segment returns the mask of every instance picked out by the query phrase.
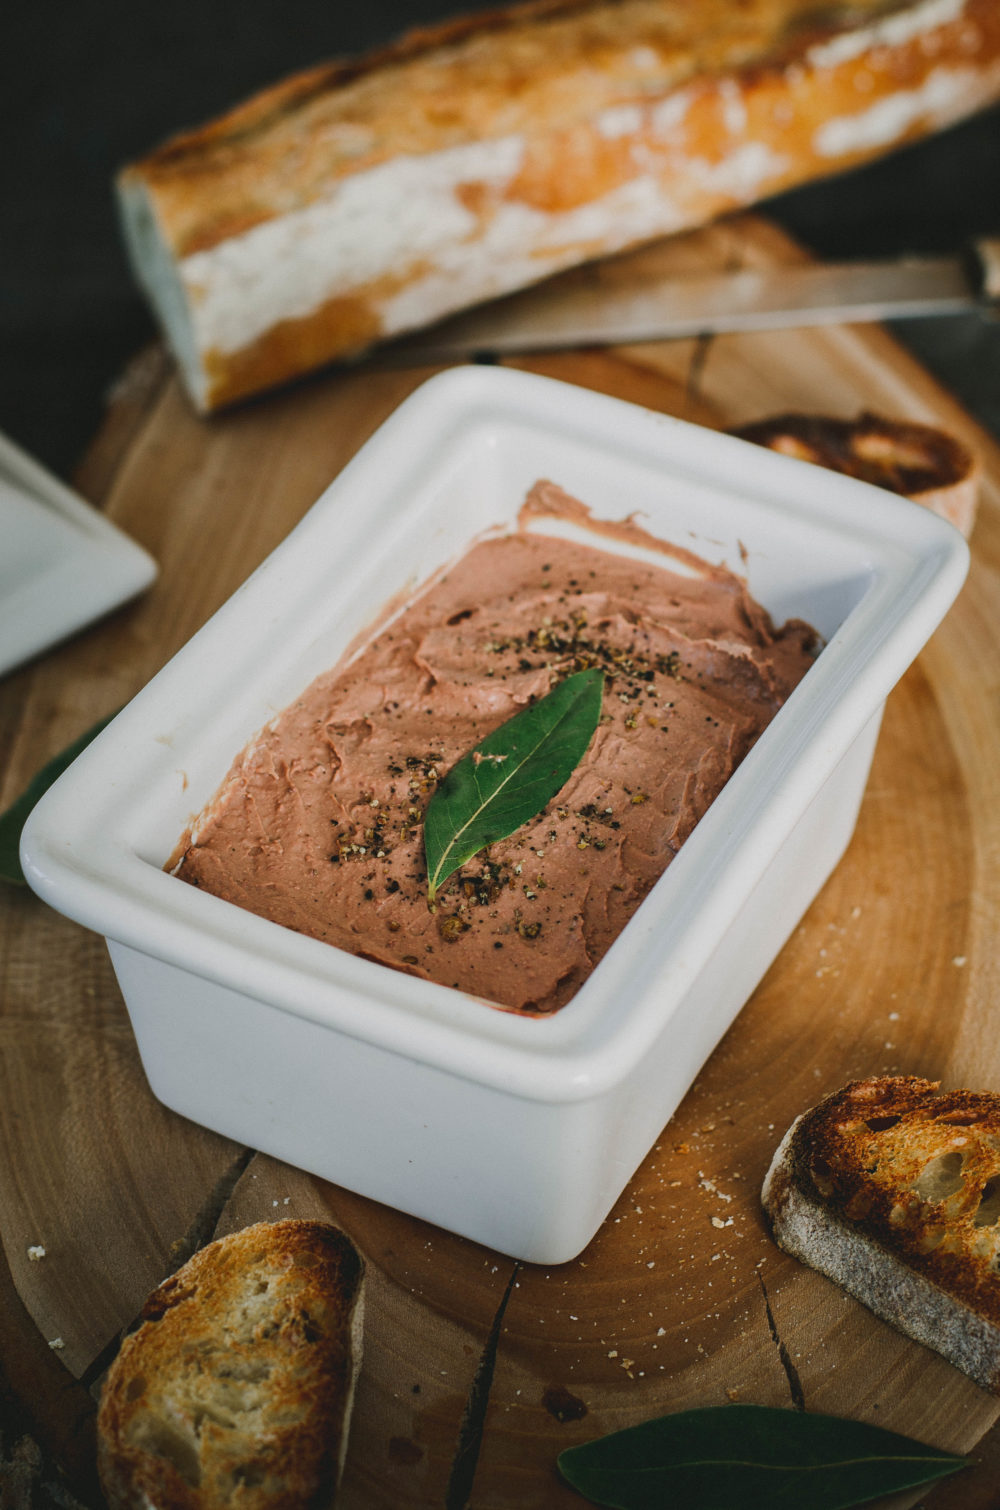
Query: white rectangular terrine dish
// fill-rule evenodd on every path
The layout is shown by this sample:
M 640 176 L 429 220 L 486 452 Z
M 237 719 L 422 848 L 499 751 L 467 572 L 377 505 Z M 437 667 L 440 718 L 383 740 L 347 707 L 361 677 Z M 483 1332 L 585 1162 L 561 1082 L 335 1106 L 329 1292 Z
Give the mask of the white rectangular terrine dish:
M 863 794 L 885 698 L 951 605 L 968 569 L 968 546 L 953 527 L 907 500 L 757 446 L 569 385 L 510 370 L 466 366 L 430 379 L 389 418 L 276 551 L 75 762 L 37 806 L 25 829 L 21 856 L 31 887 L 55 908 L 106 937 L 152 1090 L 165 1104 L 197 1122 L 342 1185 L 524 1260 L 553 1264 L 570 1259 L 585 1246 L 846 848 Z M 584 986 L 560 1012 L 540 1019 L 513 1014 L 299 935 L 185 884 L 163 869 L 188 821 L 212 798 L 238 751 L 369 625 L 392 595 L 418 585 L 490 527 L 513 521 L 529 487 L 542 476 L 556 481 L 604 520 L 637 514 L 648 531 L 741 572 L 776 622 L 804 617 L 824 636 L 822 653 Z

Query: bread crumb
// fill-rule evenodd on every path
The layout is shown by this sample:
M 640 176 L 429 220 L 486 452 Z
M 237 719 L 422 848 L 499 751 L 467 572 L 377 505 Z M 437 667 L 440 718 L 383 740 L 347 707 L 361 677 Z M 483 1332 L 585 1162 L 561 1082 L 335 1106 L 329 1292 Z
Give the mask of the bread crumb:
M 963 955 L 955 955 L 952 960 L 953 965 L 960 968 L 964 966 L 967 962 L 967 956 Z
M 732 1195 L 724 1192 L 720 1191 L 714 1181 L 706 1177 L 702 1176 L 699 1181 L 700 1186 L 707 1191 L 718 1196 L 721 1200 L 729 1202 L 733 1199 Z
M 38 1244 L 34 1245 L 29 1245 L 27 1249 L 27 1255 L 30 1262 L 37 1262 L 46 1256 L 46 1250 L 43 1245 Z
M 65 1347 L 65 1343 L 62 1337 L 57 1337 L 48 1341 L 48 1346 L 54 1350 L 60 1350 Z

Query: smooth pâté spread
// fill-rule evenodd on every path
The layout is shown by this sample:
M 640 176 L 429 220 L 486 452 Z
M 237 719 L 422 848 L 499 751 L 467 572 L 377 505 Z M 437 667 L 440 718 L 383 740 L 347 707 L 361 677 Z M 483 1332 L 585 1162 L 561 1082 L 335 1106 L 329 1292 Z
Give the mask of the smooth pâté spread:
M 214 800 L 183 837 L 170 866 L 181 879 L 273 921 L 366 958 L 524 1013 L 549 1013 L 567 1002 L 597 964 L 814 659 L 818 636 L 800 620 L 777 628 L 737 575 L 654 539 L 633 524 L 594 526 L 585 508 L 551 483 L 539 483 L 527 497 L 514 533 L 484 538 L 412 599 L 366 647 L 321 676 L 241 753 Z M 421 823 L 428 801 L 449 767 L 493 730 L 572 672 L 592 667 L 605 671 L 602 717 L 589 749 L 564 786 L 538 816 L 462 865 L 428 905 Z M 645 559 L 543 533 L 545 520 L 569 518 L 648 548 Z

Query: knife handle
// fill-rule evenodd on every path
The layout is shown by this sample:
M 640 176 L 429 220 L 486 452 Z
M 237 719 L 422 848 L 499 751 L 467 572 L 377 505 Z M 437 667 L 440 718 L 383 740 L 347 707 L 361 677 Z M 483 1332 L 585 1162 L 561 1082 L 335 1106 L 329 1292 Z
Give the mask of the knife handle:
M 974 241 L 971 248 L 974 261 L 974 271 L 980 296 L 992 314 L 1000 314 L 1000 237 L 983 237 Z

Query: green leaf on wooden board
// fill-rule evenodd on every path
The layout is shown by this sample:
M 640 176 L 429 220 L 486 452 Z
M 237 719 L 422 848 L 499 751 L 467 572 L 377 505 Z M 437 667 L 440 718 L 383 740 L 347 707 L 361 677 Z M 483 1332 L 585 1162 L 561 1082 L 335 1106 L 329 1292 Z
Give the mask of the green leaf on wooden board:
M 488 844 L 502 840 L 539 813 L 560 790 L 587 750 L 600 718 L 604 675 L 595 667 L 569 676 L 543 697 L 506 721 L 452 767 L 430 799 L 424 819 L 424 841 L 428 881 L 428 900 L 432 903 L 441 884 L 461 865 Z
M 29 814 L 45 792 L 116 714 L 111 714 L 101 720 L 48 762 L 32 779 L 22 793 L 0 816 L 0 881 L 22 886 L 27 884 L 20 864 L 19 851 L 21 833 Z
M 832 1416 L 752 1405 L 733 1405 L 690 1410 L 661 1417 L 563 1451 L 558 1460 L 559 1471 L 570 1485 L 591 1502 L 617 1510 L 759 1510 L 838 1510 L 946 1476 L 968 1465 L 967 1460 L 878 1427 Z

